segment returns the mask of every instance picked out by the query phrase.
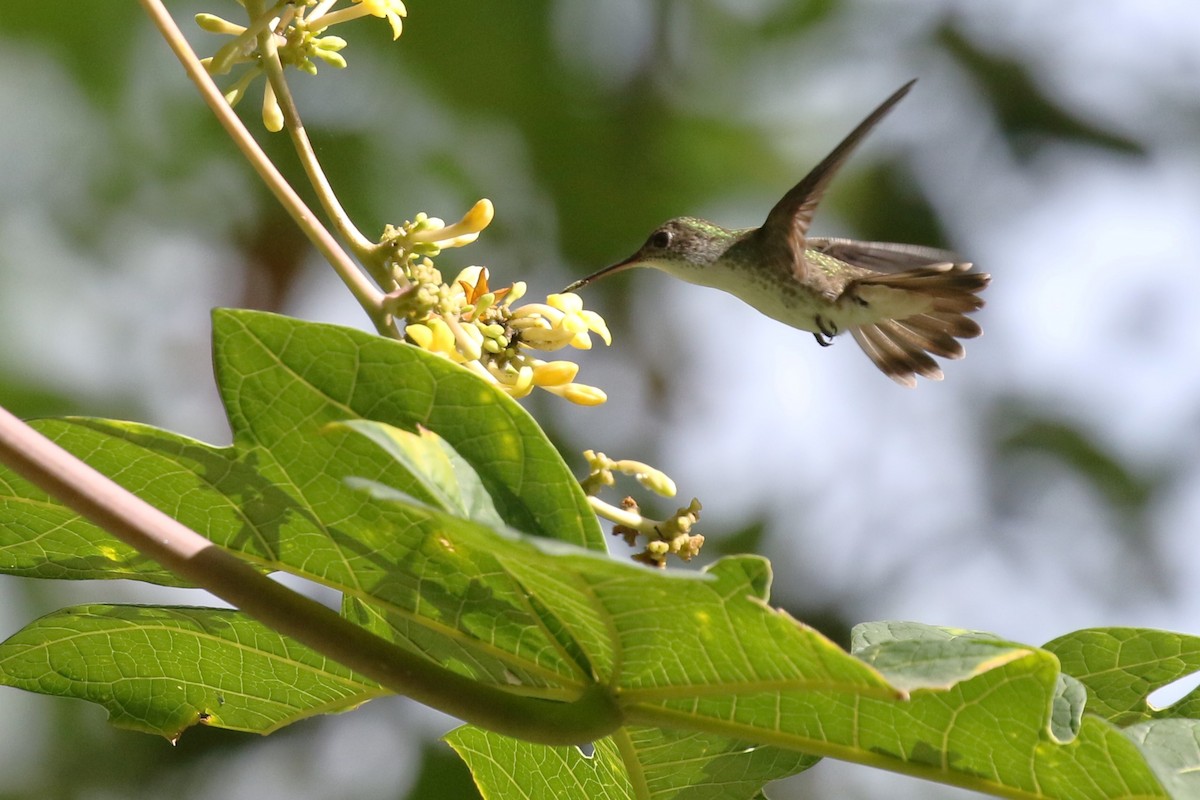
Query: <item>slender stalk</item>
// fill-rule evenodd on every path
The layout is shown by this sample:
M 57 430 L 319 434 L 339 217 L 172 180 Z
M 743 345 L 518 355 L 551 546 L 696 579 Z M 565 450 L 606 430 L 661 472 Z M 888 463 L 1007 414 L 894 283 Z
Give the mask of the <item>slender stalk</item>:
M 644 761 L 633 742 L 629 730 L 624 728 L 615 732 L 611 738 L 620 756 L 622 765 L 625 769 L 632 796 L 636 800 L 651 800 L 655 794 L 648 785 Z
M 378 285 L 389 291 L 394 287 L 391 272 L 378 263 L 377 247 L 358 230 L 336 196 L 318 160 L 303 124 L 283 71 L 283 66 L 279 59 L 275 39 L 269 30 L 259 35 L 260 48 L 263 54 L 263 65 L 267 78 L 275 92 L 276 99 L 283 114 L 285 128 L 289 133 L 298 157 L 325 212 L 342 238 L 366 267 Z
M 0 407 L 0 462 L 95 524 L 192 583 L 207 590 L 265 624 L 398 693 L 495 732 L 543 744 L 560 745 L 592 741 L 613 732 L 620 724 L 620 711 L 611 694 L 602 685 L 585 686 L 577 700 L 566 703 L 519 696 L 466 678 L 366 631 L 322 605 L 278 583 L 129 492 L 29 427 Z
M 379 333 L 390 338 L 401 338 L 393 319 L 382 307 L 382 294 L 363 274 L 355 263 L 281 175 L 225 100 L 220 90 L 212 80 L 160 0 L 138 0 L 171 48 L 214 115 L 275 197 L 341 278 L 372 321 Z
M 602 517 L 621 526 L 647 534 L 657 533 L 657 528 L 663 525 L 663 521 L 650 519 L 631 511 L 614 506 L 594 496 L 589 495 L 588 500 L 593 512 Z

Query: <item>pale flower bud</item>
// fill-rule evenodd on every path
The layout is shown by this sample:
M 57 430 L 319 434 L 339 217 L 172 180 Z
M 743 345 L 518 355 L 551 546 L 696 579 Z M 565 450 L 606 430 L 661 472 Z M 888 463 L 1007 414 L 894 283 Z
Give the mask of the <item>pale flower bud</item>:
M 271 84 L 269 82 L 265 85 L 262 112 L 263 126 L 272 133 L 278 132 L 284 128 L 284 121 L 282 112 Z
M 416 244 L 424 243 L 435 244 L 442 248 L 462 246 L 474 241 L 478 235 L 494 218 L 494 207 L 490 200 L 480 199 L 460 221 L 448 226 L 433 228 L 422 228 L 411 232 L 408 237 L 409 242 Z
M 419 347 L 426 350 L 432 350 L 431 345 L 433 341 L 433 332 L 428 326 L 420 323 L 410 323 L 405 328 L 405 334 Z
M 642 462 L 631 460 L 621 460 L 614 463 L 612 468 L 626 474 L 631 475 L 644 487 L 664 497 L 673 497 L 676 493 L 676 484 L 663 472 Z
M 564 312 L 571 313 L 577 313 L 583 310 L 583 303 L 582 299 L 579 295 L 572 293 L 559 293 L 547 295 L 547 303 L 552 306 Z
M 594 406 L 602 404 L 607 401 L 607 395 L 597 387 L 576 383 L 569 383 L 564 385 L 548 386 L 543 387 L 545 390 L 579 405 L 588 406 Z
M 535 385 L 543 387 L 567 384 L 573 380 L 578 372 L 579 368 L 578 364 L 570 361 L 561 360 L 557 361 L 538 363 L 533 370 L 533 381 Z
M 195 23 L 203 30 L 211 33 L 229 35 L 239 35 L 245 31 L 245 27 L 228 21 L 215 15 L 207 13 L 200 13 L 195 15 Z

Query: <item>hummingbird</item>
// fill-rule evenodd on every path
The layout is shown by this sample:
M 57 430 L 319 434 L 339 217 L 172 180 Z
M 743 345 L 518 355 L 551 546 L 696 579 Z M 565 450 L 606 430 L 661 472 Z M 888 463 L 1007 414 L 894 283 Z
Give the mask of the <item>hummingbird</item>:
M 944 250 L 914 245 L 807 236 L 810 222 L 832 178 L 862 139 L 912 89 L 915 79 L 901 87 L 861 122 L 840 144 L 775 204 L 759 228 L 729 229 L 697 217 L 676 217 L 659 226 L 632 256 L 571 284 L 563 292 L 572 292 L 600 278 L 636 267 L 652 267 L 693 284 L 722 289 L 785 325 L 812 333 L 821 347 L 829 346 L 835 336 L 847 331 L 882 373 L 904 386 L 916 387 L 916 375 L 939 381 L 944 375 L 932 355 L 955 360 L 965 354 L 959 340 L 979 336 L 983 329 L 966 315 L 985 305 L 978 293 L 988 285 L 991 275 L 969 271 L 973 265 Z

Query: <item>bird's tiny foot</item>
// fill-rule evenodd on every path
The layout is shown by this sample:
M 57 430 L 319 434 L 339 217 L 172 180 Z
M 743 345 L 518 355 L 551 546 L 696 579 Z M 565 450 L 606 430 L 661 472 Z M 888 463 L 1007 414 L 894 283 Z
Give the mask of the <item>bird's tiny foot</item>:
M 832 338 L 837 335 L 838 330 L 836 325 L 826 320 L 821 316 L 817 315 L 814 320 L 819 332 L 813 334 L 819 345 L 826 348 L 832 344 Z

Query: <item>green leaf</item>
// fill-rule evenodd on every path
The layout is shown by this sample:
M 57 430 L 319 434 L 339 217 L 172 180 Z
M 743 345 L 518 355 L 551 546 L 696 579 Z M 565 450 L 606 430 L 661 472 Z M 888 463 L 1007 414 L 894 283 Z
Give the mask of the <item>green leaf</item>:
M 1113 627 L 1077 631 L 1058 638 L 1046 644 L 1044 648 L 1058 656 L 1064 672 L 1079 680 L 1087 689 L 1089 696 L 1087 710 L 1119 725 L 1166 717 L 1194 718 L 1200 715 L 1200 689 L 1195 690 L 1167 709 L 1153 709 L 1147 698 L 1154 691 L 1200 670 L 1200 637 L 1147 629 Z
M 1141 747 L 1147 759 L 1166 788 L 1177 798 L 1190 798 L 1200 796 L 1200 721 L 1193 719 L 1165 719 L 1146 722 L 1131 726 L 1126 730 L 1126 734 Z
M 908 691 L 923 688 L 948 688 L 960 682 L 1029 654 L 1031 649 L 1013 645 L 981 632 L 936 627 L 907 622 L 880 622 L 857 625 L 852 633 L 852 652 L 865 662 L 875 667 L 896 687 Z
M 564 798 L 586 797 L 598 800 L 614 800 L 633 797 L 633 789 L 619 757 L 614 758 L 608 740 L 597 744 L 595 754 L 589 758 L 576 746 L 551 747 L 533 744 L 495 735 L 472 726 L 463 726 L 446 735 L 445 739 L 468 765 L 483 796 L 490 798 L 520 797 L 524 800 L 560 800 Z
M 62 609 L 35 621 L 0 645 L 0 682 L 30 691 L 83 698 L 107 708 L 113 725 L 159 734 L 174 741 L 190 725 L 203 724 L 264 734 L 311 715 L 345 711 L 386 692 L 372 682 L 232 610 L 134 606 L 86 605 Z
M 371 447 L 348 448 L 340 438 L 321 448 L 314 437 L 296 435 L 327 423 L 364 418 L 414 430 L 419 425 L 437 433 L 476 470 L 503 520 L 517 530 L 605 551 L 603 536 L 577 481 L 535 421 L 517 403 L 468 370 L 414 347 L 354 330 L 247 311 L 220 310 L 214 313 L 214 346 L 218 384 L 233 428 L 235 445 L 243 442 L 267 449 L 295 478 L 352 475 L 378 480 L 416 495 L 413 477 Z
M 559 800 L 570 797 L 623 800 L 649 796 L 679 800 L 734 800 L 755 796 L 765 783 L 803 771 L 819 760 L 813 756 L 710 734 L 631 727 L 594 744 L 594 753 L 586 757 L 578 747 L 547 747 L 505 738 L 471 726 L 463 726 L 446 735 L 445 739 L 469 765 L 483 794 L 488 797 L 518 796 L 530 800 Z
M 341 427 L 363 436 L 380 447 L 407 470 L 421 486 L 427 496 L 440 510 L 493 527 L 499 528 L 505 525 L 495 508 L 478 474 L 451 446 L 433 432 L 419 426 L 416 434 L 383 423 L 366 420 L 355 420 L 335 424 L 331 427 Z
M 1071 676 L 1060 673 L 1054 697 L 1050 723 L 1051 733 L 1055 741 L 1064 743 L 1073 740 L 1078 733 L 1087 700 L 1087 692 L 1083 684 Z
M 224 531 L 227 540 L 246 526 L 246 518 L 238 507 L 238 496 L 263 482 L 252 468 L 232 462 L 223 450 L 135 423 L 70 418 L 33 420 L 31 426 L 158 508 L 211 537 Z M 27 577 L 57 579 L 110 579 L 129 578 L 165 585 L 185 585 L 181 580 L 129 546 L 98 529 L 36 487 L 0 467 L 0 572 Z

